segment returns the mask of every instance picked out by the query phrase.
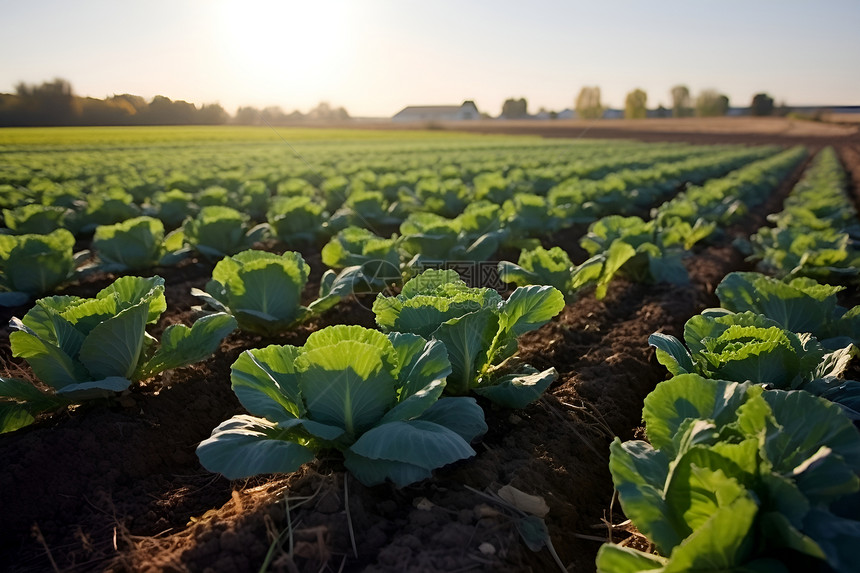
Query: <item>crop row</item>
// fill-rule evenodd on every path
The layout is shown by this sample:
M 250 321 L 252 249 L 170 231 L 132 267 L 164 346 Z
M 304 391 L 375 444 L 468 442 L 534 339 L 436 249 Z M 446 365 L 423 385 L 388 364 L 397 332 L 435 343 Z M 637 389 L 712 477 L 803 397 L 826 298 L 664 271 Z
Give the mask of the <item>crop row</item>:
M 549 186 L 569 178 L 596 179 L 621 168 L 643 168 L 658 162 L 705 154 L 727 148 L 614 142 L 526 141 L 521 139 L 481 138 L 432 143 L 403 141 L 397 144 L 367 142 L 356 144 L 302 142 L 300 155 L 284 144 L 161 146 L 138 148 L 97 147 L 90 151 L 56 148 L 27 151 L 4 151 L 5 162 L 0 170 L 0 181 L 6 184 L 3 207 L 15 206 L 23 198 L 36 199 L 47 196 L 61 199 L 68 193 L 99 193 L 115 188 L 122 188 L 140 202 L 160 191 L 175 189 L 194 194 L 211 186 L 220 186 L 234 192 L 247 182 L 261 182 L 273 190 L 305 180 L 318 187 L 327 180 L 342 177 L 351 185 L 385 190 L 389 185 L 412 184 L 424 178 L 458 178 L 469 184 L 482 173 L 499 173 L 508 178 Z
M 764 227 L 751 237 L 750 245 L 743 245 L 762 271 L 784 278 L 803 276 L 818 278 L 840 277 L 849 278 L 857 275 L 860 265 L 860 252 L 858 246 L 860 231 L 856 209 L 846 193 L 847 178 L 832 148 L 825 148 L 816 158 L 786 201 L 783 211 L 770 217 L 775 227 Z
M 372 258 L 384 267 L 358 279 L 369 281 L 399 276 L 399 267 L 408 261 L 416 269 L 438 261 L 481 261 L 489 259 L 501 246 L 530 244 L 534 237 L 583 219 L 630 208 L 617 191 L 634 193 L 630 186 L 637 185 L 642 207 L 674 190 L 682 181 L 700 181 L 773 151 L 729 149 L 706 158 L 694 153 L 695 157 L 638 171 L 628 171 L 593 182 L 566 182 L 544 196 L 517 190 L 517 181 L 498 176 L 479 176 L 470 188 L 459 179 L 427 179 L 386 192 L 381 190 L 350 190 L 348 198 L 337 209 L 345 189 L 315 188 L 305 180 L 273 198 L 263 182 L 247 183 L 234 194 L 223 187 L 205 189 L 195 200 L 190 194 L 175 189 L 155 195 L 141 209 L 127 191 L 87 195 L 80 209 L 35 203 L 3 211 L 8 229 L 17 235 L 0 236 L 0 268 L 3 272 L 1 304 L 21 305 L 32 296 L 48 293 L 71 276 L 89 253 L 71 254 L 74 237 L 64 226 L 80 232 L 95 230 L 92 246 L 98 258 L 85 266 L 87 271 L 134 272 L 155 266 L 175 264 L 194 249 L 212 261 L 248 248 L 270 235 L 290 245 L 307 245 L 341 230 L 324 253 L 326 264 L 340 269 Z M 251 216 L 222 204 L 231 202 L 269 222 L 251 227 Z M 385 239 L 368 230 L 397 227 L 402 235 Z M 136 217 L 143 209 L 158 217 Z M 574 202 L 582 208 L 580 214 L 571 214 Z M 181 224 L 181 228 L 166 234 L 165 228 Z
M 855 571 L 860 565 L 854 547 L 860 538 L 856 507 L 860 485 L 860 434 L 852 421 L 860 420 L 860 383 L 841 378 L 860 341 L 860 305 L 849 310 L 838 305 L 837 294 L 844 288 L 821 284 L 809 277 L 796 277 L 787 282 L 756 273 L 730 273 L 715 290 L 723 308 L 709 309 L 687 321 L 683 341 L 657 332 L 648 339 L 673 378 L 660 384 L 646 399 L 643 413 L 648 441 L 613 441 L 610 468 L 625 513 L 656 548 L 657 554 L 611 544 L 603 545 L 597 557 L 598 571 L 769 571 L 816 570 Z M 778 224 L 805 205 L 799 198 L 811 192 L 818 213 L 836 213 L 847 205 L 838 166 L 829 150 L 820 154 L 792 193 L 784 212 L 772 219 Z M 831 279 L 847 276 L 845 271 L 826 275 L 819 266 L 814 273 Z M 780 276 L 800 274 L 782 266 Z M 857 220 L 841 219 L 850 226 Z
M 595 295 L 598 299 L 604 296 L 613 277 L 619 274 L 640 282 L 663 282 L 687 285 L 689 278 L 682 260 L 692 254 L 693 246 L 735 221 L 750 209 L 764 202 L 777 185 L 806 154 L 804 148 L 792 148 L 774 156 L 754 162 L 721 178 L 710 180 L 702 186 L 694 186 L 654 208 L 651 220 L 645 221 L 635 216 L 625 217 L 614 215 L 597 220 L 589 226 L 588 232 L 579 242 L 591 257 L 579 265 L 573 265 L 568 254 L 558 247 L 547 250 L 540 247 L 522 250 L 517 264 L 505 261 L 499 263 L 499 273 L 503 280 L 517 284 L 550 284 L 562 291 L 568 299 L 574 298 L 579 290 L 591 286 L 596 286 Z
M 288 241 L 301 233 L 333 233 L 349 224 L 397 226 L 413 212 L 429 212 L 450 218 L 461 214 L 466 206 L 480 200 L 501 204 L 520 195 L 550 195 L 544 213 L 560 209 L 558 225 L 570 218 L 588 216 L 588 209 L 611 213 L 598 205 L 614 193 L 644 194 L 640 202 L 647 206 L 656 190 L 664 193 L 685 182 L 699 182 L 726 172 L 748 161 L 773 153 L 771 148 L 715 150 L 709 155 L 683 148 L 660 154 L 648 153 L 648 167 L 630 161 L 629 155 L 600 160 L 614 172 L 598 182 L 560 173 L 552 164 L 530 164 L 526 159 L 495 171 L 474 159 L 473 169 L 483 169 L 469 178 L 461 165 L 449 173 L 448 166 L 432 169 L 429 165 L 420 170 L 355 173 L 349 174 L 348 165 L 336 164 L 347 171 L 328 177 L 295 174 L 275 180 L 260 178 L 232 185 L 226 178 L 213 185 L 165 186 L 161 188 L 76 179 L 61 183 L 32 177 L 25 187 L 11 188 L 3 196 L 8 208 L 3 212 L 7 227 L 14 233 L 45 233 L 63 226 L 76 234 L 92 232 L 96 226 L 117 223 L 142 214 L 159 218 L 169 230 L 179 226 L 185 218 L 209 206 L 234 207 L 250 217 L 246 221 L 269 221 L 276 236 L 284 227 L 283 240 Z M 284 228 L 301 215 L 314 224 L 293 230 Z M 584 213 L 564 213 L 571 203 L 586 204 Z M 546 169 L 554 170 L 544 178 L 553 185 L 539 185 Z M 614 197 L 615 208 L 627 203 Z M 622 170 L 623 166 L 636 164 L 638 169 Z

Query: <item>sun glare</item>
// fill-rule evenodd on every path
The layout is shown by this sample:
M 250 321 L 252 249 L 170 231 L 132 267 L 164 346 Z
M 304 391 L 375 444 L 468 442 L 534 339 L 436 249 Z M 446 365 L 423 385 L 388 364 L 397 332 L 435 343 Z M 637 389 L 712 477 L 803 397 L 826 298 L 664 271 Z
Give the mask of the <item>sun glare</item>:
M 335 84 L 331 75 L 337 71 L 349 56 L 346 5 L 340 2 L 326 1 L 309 1 L 245 0 L 241 2 L 226 0 L 220 3 L 220 20 L 223 42 L 220 46 L 222 60 L 231 70 L 234 77 L 247 84 L 247 91 L 258 90 L 265 92 L 276 91 L 298 97 L 331 89 Z

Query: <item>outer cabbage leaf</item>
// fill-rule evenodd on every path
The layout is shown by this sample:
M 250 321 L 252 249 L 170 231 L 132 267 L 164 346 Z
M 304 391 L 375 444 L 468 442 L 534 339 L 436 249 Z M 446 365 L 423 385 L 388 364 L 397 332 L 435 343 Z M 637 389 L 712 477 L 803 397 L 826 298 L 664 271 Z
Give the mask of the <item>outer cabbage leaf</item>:
M 60 397 L 45 393 L 38 389 L 29 382 L 25 380 L 10 378 L 0 378 L 0 434 L 13 431 L 31 424 L 35 421 L 35 415 L 57 409 L 67 404 L 67 401 Z
M 671 379 L 671 384 L 661 383 L 645 398 L 643 413 L 648 439 L 656 448 L 670 454 L 674 453 L 673 437 L 677 435 L 684 421 L 688 419 L 702 419 L 713 420 L 719 425 L 727 424 L 732 420 L 735 411 L 744 401 L 749 384 L 717 380 L 707 380 L 696 374 L 682 374 Z
M 515 409 L 524 408 L 529 404 L 538 400 L 545 391 L 557 378 L 558 374 L 554 367 L 540 372 L 509 374 L 492 381 L 487 385 L 474 388 L 476 394 L 486 397 L 500 406 Z
M 549 286 L 527 286 L 516 289 L 500 307 L 500 326 L 515 337 L 541 327 L 562 311 L 565 305 L 562 293 L 556 288 Z
M 301 465 L 314 459 L 313 450 L 289 439 L 290 432 L 267 420 L 248 416 L 237 416 L 222 423 L 212 431 L 212 436 L 198 445 L 197 454 L 203 466 L 210 471 L 221 473 L 229 479 L 239 479 L 265 473 L 295 472 Z
M 237 328 L 236 320 L 227 314 L 218 313 L 199 318 L 191 327 L 180 324 L 169 325 L 163 333 L 160 342 L 160 346 L 151 358 L 137 368 L 134 378 L 138 380 L 142 380 L 164 371 L 196 363 L 206 359 L 215 352 L 223 339 Z

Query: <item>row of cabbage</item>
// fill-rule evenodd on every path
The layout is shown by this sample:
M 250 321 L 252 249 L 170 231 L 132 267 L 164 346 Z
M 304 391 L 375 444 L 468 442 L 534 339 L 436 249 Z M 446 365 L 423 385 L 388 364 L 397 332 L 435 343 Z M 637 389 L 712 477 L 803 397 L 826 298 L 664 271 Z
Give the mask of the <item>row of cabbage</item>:
M 752 208 L 762 204 L 785 177 L 807 155 L 804 148 L 796 147 L 737 169 L 725 177 L 709 180 L 701 186 L 692 186 L 652 210 L 651 219 L 647 221 L 635 216 L 626 217 L 618 215 L 607 216 L 592 223 L 580 244 L 591 257 L 579 265 L 573 264 L 568 254 L 559 247 L 523 249 L 517 264 L 505 261 L 499 263 L 499 272 L 503 280 L 517 284 L 550 284 L 562 291 L 571 300 L 583 288 L 594 286 L 596 298 L 603 298 L 613 277 L 620 274 L 638 282 L 663 282 L 687 285 L 689 278 L 682 261 L 690 254 L 695 244 L 709 238 L 717 239 L 722 229 L 737 221 Z
M 397 226 L 412 213 L 428 212 L 451 218 L 461 214 L 468 205 L 482 200 L 498 204 L 535 194 L 545 196 L 552 189 L 543 210 L 557 219 L 556 228 L 568 219 L 599 216 L 603 202 L 612 208 L 629 204 L 625 197 L 634 190 L 640 204 L 649 205 L 652 195 L 687 181 L 699 182 L 732 169 L 731 160 L 737 165 L 773 151 L 766 148 L 753 150 L 730 149 L 709 154 L 677 147 L 666 151 L 639 152 L 644 158 L 634 162 L 627 155 L 612 155 L 599 164 L 614 173 L 598 181 L 560 172 L 561 166 L 537 165 L 494 170 L 485 169 L 470 179 L 458 173 L 459 166 L 377 174 L 371 171 L 336 175 L 326 178 L 293 176 L 273 184 L 254 179 L 233 187 L 225 182 L 194 192 L 176 188 L 161 191 L 145 186 L 133 192 L 116 184 L 105 189 L 73 187 L 59 193 L 42 190 L 33 182 L 25 190 L 27 196 L 3 213 L 8 231 L 17 234 L 44 234 L 62 226 L 77 234 L 92 232 L 97 226 L 116 223 L 142 214 L 159 218 L 168 230 L 176 228 L 188 217 L 209 206 L 232 207 L 249 216 L 248 222 L 268 221 L 273 233 L 286 241 L 307 240 L 326 233 L 331 234 L 352 223 L 382 230 Z M 295 230 L 290 227 L 298 220 L 308 221 Z M 4 196 L 10 200 L 14 195 L 11 191 Z
M 499 173 L 519 185 L 545 186 L 569 178 L 599 178 L 617 169 L 642 167 L 661 161 L 704 153 L 689 146 L 593 143 L 547 142 L 513 145 L 507 140 L 493 138 L 478 144 L 467 141 L 417 145 L 406 142 L 398 147 L 368 142 L 357 148 L 335 144 L 302 144 L 302 156 L 295 154 L 286 145 L 153 147 L 145 149 L 99 148 L 98 152 L 63 151 L 16 153 L 0 151 L 6 160 L 0 171 L 0 207 L 11 208 L 30 203 L 75 207 L 83 196 L 95 197 L 125 193 L 140 207 L 146 208 L 156 195 L 173 190 L 186 193 L 201 206 L 223 204 L 225 190 L 232 199 L 241 198 L 243 188 L 263 186 L 278 194 L 290 194 L 298 187 L 309 185 L 321 193 L 343 190 L 347 186 L 355 186 L 357 190 L 377 190 L 389 192 L 403 186 L 411 187 L 423 179 L 459 179 L 469 185 L 483 173 Z
M 218 426 L 197 450 L 204 467 L 233 479 L 262 473 L 293 472 L 320 452 L 342 451 L 347 469 L 368 486 L 391 480 L 399 487 L 428 477 L 433 469 L 475 455 L 469 442 L 487 430 L 482 409 L 469 394 L 481 395 L 501 407 L 522 408 L 538 398 L 557 376 L 553 367 L 541 372 L 517 359 L 517 338 L 549 321 L 564 308 L 563 296 L 555 288 L 534 286 L 517 289 L 505 300 L 493 289 L 468 287 L 454 271 L 429 270 L 407 282 L 398 296 L 378 295 L 373 307 L 380 330 L 340 324 L 313 332 L 302 347 L 276 345 L 245 351 L 231 368 L 232 389 L 250 415 L 238 415 Z M 40 385 L 16 378 L 0 378 L 0 433 L 14 431 L 32 423 L 38 415 L 94 399 L 112 398 L 166 370 L 197 362 L 211 355 L 224 337 L 238 326 L 265 324 L 266 313 L 245 307 L 260 303 L 274 313 L 290 305 L 297 321 L 315 309 L 301 306 L 297 284 L 284 284 L 275 268 L 286 257 L 251 250 L 218 262 L 209 289 L 219 297 L 204 297 L 227 312 L 208 312 L 191 326 L 171 325 L 158 340 L 145 331 L 166 309 L 162 278 L 122 277 L 90 299 L 68 296 L 41 298 L 22 319 L 13 319 L 10 339 L 13 355 L 26 359 Z M 309 271 L 298 254 L 290 253 L 291 270 Z
M 657 554 L 611 544 L 603 545 L 597 558 L 599 572 L 664 571 L 857 571 L 860 565 L 856 548 L 860 535 L 860 435 L 855 424 L 860 418 L 860 382 L 842 379 L 860 340 L 860 306 L 848 309 L 838 305 L 837 295 L 844 287 L 821 284 L 814 279 L 781 272 L 782 280 L 757 273 L 729 273 L 715 290 L 722 308 L 707 310 L 686 322 L 683 341 L 657 332 L 649 338 L 659 360 L 673 376 L 647 396 L 643 413 L 648 441 L 612 442 L 610 468 L 625 513 L 654 546 Z M 817 158 L 792 196 L 821 183 L 844 180 L 833 173 L 835 156 L 827 152 Z M 815 275 L 833 280 L 846 277 L 845 273 L 824 274 L 819 267 Z M 784 214 L 797 204 L 791 199 Z
M 331 218 L 319 200 L 318 191 L 305 180 L 292 197 L 274 196 L 268 222 L 253 226 L 250 215 L 223 205 L 205 206 L 193 218 L 186 215 L 191 208 L 184 193 L 176 191 L 176 200 L 161 205 L 158 215 L 174 224 L 186 217 L 180 228 L 168 233 L 163 220 L 148 216 L 125 218 L 138 212 L 136 205 L 121 196 L 99 204 L 121 222 L 96 226 L 92 246 L 97 258 L 86 265 L 86 269 L 113 272 L 136 272 L 153 266 L 174 264 L 194 250 L 213 260 L 245 250 L 269 236 L 293 245 L 315 243 L 340 230 L 322 252 L 326 265 L 337 269 L 372 262 L 374 267 L 363 281 L 378 285 L 399 277 L 405 266 L 406 275 L 439 261 L 485 261 L 502 246 L 535 245 L 535 238 L 583 219 L 583 212 L 597 214 L 627 210 L 632 205 L 646 206 L 657 197 L 666 195 L 686 180 L 700 181 L 773 151 L 769 150 L 730 149 L 708 157 L 698 156 L 637 171 L 627 171 L 596 181 L 580 181 L 578 188 L 569 180 L 545 196 L 515 191 L 515 184 L 502 178 L 495 187 L 476 184 L 470 190 L 458 179 L 427 194 L 401 188 L 397 193 L 411 196 L 410 214 L 393 216 L 392 205 L 406 205 L 406 200 L 389 203 L 382 191 L 356 191 Z M 32 204 L 3 212 L 11 232 L 39 231 L 17 235 L 0 235 L 0 304 L 22 304 L 31 296 L 44 295 L 69 278 L 90 253 L 71 254 L 75 236 L 59 227 L 69 210 L 63 207 Z M 252 201 L 271 198 L 263 183 L 241 187 L 242 198 Z M 400 233 L 385 238 L 368 229 L 398 224 Z M 456 205 L 459 215 L 449 219 L 435 212 L 439 204 Z M 500 192 L 493 199 L 470 200 L 469 194 L 492 188 Z M 634 184 L 641 203 L 623 201 L 619 188 L 634 196 Z M 571 205 L 577 205 L 579 216 L 573 216 Z
M 840 164 L 833 148 L 829 147 L 821 151 L 786 201 L 782 211 L 769 217 L 774 226 L 762 228 L 752 236 L 748 245 L 740 245 L 758 264 L 758 268 L 764 272 L 781 277 L 809 276 L 815 278 L 841 277 L 848 281 L 860 274 L 860 224 L 857 219 L 857 211 L 847 192 L 847 176 Z
M 192 144 L 149 146 L 144 149 L 103 146 L 87 151 L 50 149 L 16 153 L 0 148 L 5 160 L 0 168 L 0 184 L 5 185 L 0 206 L 10 208 L 27 203 L 59 204 L 79 198 L 81 194 L 99 194 L 115 190 L 127 191 L 136 203 L 143 205 L 157 193 L 175 189 L 198 197 L 206 188 L 221 186 L 233 194 L 248 182 L 261 183 L 275 192 L 279 187 L 288 188 L 303 179 L 319 189 L 327 180 L 329 188 L 342 185 L 341 177 L 364 190 L 414 185 L 418 180 L 437 177 L 443 179 L 458 178 L 469 184 L 482 173 L 500 173 L 507 178 L 541 187 L 571 178 L 595 179 L 622 168 L 640 168 L 679 156 L 690 156 L 724 148 L 720 147 L 702 148 L 673 144 L 644 144 L 631 142 L 557 141 L 494 138 L 452 139 L 441 142 L 401 142 L 396 145 L 367 141 L 355 144 L 301 142 L 301 156 L 285 144 L 216 145 Z M 214 200 L 206 194 L 203 202 Z

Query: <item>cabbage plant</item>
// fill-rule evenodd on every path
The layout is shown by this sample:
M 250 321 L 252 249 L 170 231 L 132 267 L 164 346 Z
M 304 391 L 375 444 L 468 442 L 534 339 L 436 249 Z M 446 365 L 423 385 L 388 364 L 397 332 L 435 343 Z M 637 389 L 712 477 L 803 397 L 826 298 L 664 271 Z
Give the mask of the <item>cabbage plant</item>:
M 390 203 L 381 191 L 371 190 L 352 191 L 344 204 L 344 205 L 334 212 L 329 221 L 329 225 L 336 229 L 342 229 L 352 225 L 368 227 L 395 227 L 403 221 L 402 207 L 398 202 Z
M 572 298 L 575 292 L 572 281 L 572 271 L 574 266 L 566 252 L 558 246 L 547 249 L 539 246 L 533 249 L 522 249 L 517 264 L 502 260 L 498 264 L 499 277 L 506 283 L 512 283 L 518 286 L 537 285 L 550 285 L 562 292 L 566 298 Z
M 786 282 L 756 272 L 734 272 L 727 275 L 715 289 L 722 307 L 734 312 L 750 311 L 767 316 L 784 328 L 795 333 L 811 333 L 828 348 L 844 347 L 847 342 L 860 343 L 860 305 L 847 309 L 838 304 L 837 294 L 846 287 L 821 284 L 811 278 L 799 277 Z
M 152 201 L 152 205 L 148 207 L 148 212 L 162 221 L 166 227 L 171 229 L 179 227 L 187 217 L 196 215 L 199 209 L 198 205 L 194 202 L 194 198 L 192 194 L 178 189 L 172 189 L 168 191 L 160 191 L 154 194 Z
M 604 298 L 610 283 L 616 274 L 621 273 L 638 282 L 664 282 L 683 285 L 690 281 L 682 260 L 693 246 L 712 232 L 716 225 L 699 220 L 693 225 L 682 221 L 675 221 L 665 227 L 652 220 L 647 222 L 636 216 L 627 217 L 612 215 L 601 219 L 590 225 L 588 234 L 579 241 L 581 245 L 592 257 L 573 269 L 571 283 L 574 290 L 590 284 L 596 284 L 595 296 L 598 300 Z
M 327 215 L 323 206 L 316 202 L 313 198 L 305 196 L 293 196 L 289 197 L 275 197 L 270 204 L 267 214 L 268 223 L 273 235 L 290 245 L 305 243 L 313 243 L 319 236 L 325 232 Z
M 72 214 L 69 219 L 69 227 L 75 229 L 77 233 L 89 233 L 94 231 L 97 226 L 114 224 L 140 215 L 142 210 L 134 203 L 133 196 L 120 188 L 111 188 L 102 192 L 90 193 L 86 195 L 86 203 L 82 209 Z
M 752 312 L 734 313 L 720 309 L 712 309 L 689 319 L 684 328 L 684 338 L 687 348 L 675 337 L 659 333 L 651 334 L 648 343 L 656 348 L 657 359 L 674 375 L 685 373 L 696 373 L 708 378 L 738 381 L 750 381 L 778 389 L 791 390 L 802 389 L 840 403 L 853 416 L 860 416 L 860 382 L 840 379 L 855 350 L 850 342 L 842 348 L 832 351 L 826 350 L 812 334 L 797 334 L 783 328 L 775 321 Z
M 469 443 L 487 430 L 481 408 L 470 398 L 440 398 L 451 369 L 443 344 L 435 340 L 427 341 L 417 335 L 398 333 L 385 334 L 358 326 L 337 325 L 312 333 L 303 347 L 273 345 L 244 352 L 231 368 L 232 389 L 250 415 L 238 415 L 220 424 L 196 450 L 203 466 L 232 480 L 263 473 L 293 472 L 325 450 L 342 451 L 346 468 L 368 487 L 389 480 L 399 487 L 430 477 L 432 470 L 476 454 Z
M 77 262 L 73 250 L 75 239 L 71 232 L 65 229 L 58 229 L 46 235 L 0 235 L 0 306 L 14 306 L 23 305 L 33 297 L 48 293 L 71 277 L 74 272 Z
M 40 299 L 22 320 L 12 318 L 10 340 L 13 356 L 24 358 L 46 391 L 23 380 L 7 379 L 0 380 L 0 432 L 10 431 L 31 423 L 37 414 L 89 399 L 110 396 L 163 371 L 201 361 L 211 355 L 224 337 L 236 328 L 236 320 L 225 314 L 215 314 L 196 321 L 192 327 L 176 324 L 165 329 L 159 342 L 145 331 L 146 325 L 156 322 L 166 307 L 163 278 L 159 277 L 146 278 L 127 276 L 119 279 L 90 299 L 71 296 L 56 296 Z
M 518 238 L 542 236 L 560 229 L 566 222 L 564 218 L 558 217 L 546 197 L 529 192 L 530 193 L 517 193 L 510 199 L 506 200 L 502 207 L 505 226 L 513 236 Z
M 216 259 L 234 254 L 252 247 L 254 243 L 262 239 L 267 231 L 267 227 L 264 223 L 248 229 L 249 217 L 232 208 L 223 206 L 208 206 L 201 209 L 195 218 L 186 220 L 183 227 L 186 242 L 208 259 Z
M 444 342 L 453 369 L 445 390 L 450 394 L 461 395 L 471 392 L 481 395 L 505 407 L 520 408 L 536 400 L 558 375 L 554 368 L 539 372 L 528 364 L 520 364 L 516 361 L 517 337 L 547 323 L 564 308 L 564 299 L 562 293 L 550 286 L 531 286 L 517 288 L 506 301 L 493 289 L 468 287 L 454 270 L 443 271 L 430 269 L 415 277 L 404 284 L 401 294 L 393 296 L 378 295 L 373 305 L 377 323 L 385 332 L 409 332 Z
M 235 193 L 238 205 L 241 211 L 248 214 L 253 220 L 264 220 L 272 195 L 264 181 L 258 180 L 250 180 L 243 183 Z
M 396 235 L 388 239 L 381 237 L 362 227 L 350 226 L 338 232 L 323 248 L 321 252 L 322 263 L 332 268 L 344 268 L 350 266 L 360 265 L 375 261 L 385 262 L 392 267 L 399 268 L 400 258 L 399 241 Z
M 484 261 L 493 256 L 508 234 L 497 222 L 484 226 L 470 225 L 476 221 L 472 215 L 461 215 L 451 220 L 434 213 L 426 212 L 412 213 L 400 226 L 401 245 L 403 249 L 412 259 L 409 264 L 413 268 L 420 268 L 441 261 Z
M 135 271 L 159 265 L 172 265 L 181 260 L 190 249 L 183 247 L 184 235 L 180 229 L 165 236 L 164 224 L 158 219 L 144 216 L 126 220 L 116 224 L 97 227 L 93 237 L 92 246 L 99 260 L 98 269 L 108 272 L 122 272 L 130 270 Z
M 71 211 L 65 207 L 44 205 L 34 203 L 20 206 L 10 209 L 3 209 L 4 221 L 9 230 L 16 234 L 48 234 L 59 228 L 65 228 L 66 218 L 70 215 Z
M 443 179 L 433 176 L 420 179 L 411 187 L 401 187 L 398 191 L 399 202 L 408 210 L 438 214 L 443 217 L 454 217 L 461 213 L 468 204 L 471 197 L 468 188 L 459 178 Z
M 311 269 L 298 252 L 287 251 L 281 255 L 258 250 L 248 250 L 220 260 L 213 269 L 212 278 L 205 286 L 205 290 L 192 289 L 192 294 L 202 299 L 215 311 L 228 313 L 236 318 L 240 329 L 267 335 L 274 335 L 327 310 L 358 288 L 362 276 L 359 267 L 350 267 L 338 275 L 329 270 L 322 278 L 318 299 L 307 306 L 301 304 L 302 294 Z
M 200 207 L 219 206 L 226 206 L 230 204 L 232 198 L 230 192 L 227 188 L 220 185 L 211 185 L 200 191 L 196 196 L 196 202 Z
M 322 262 L 331 268 L 340 269 L 358 265 L 368 280 L 368 289 L 379 291 L 394 283 L 401 283 L 401 273 L 400 268 L 401 260 L 400 239 L 395 235 L 388 239 L 380 237 L 366 229 L 358 227 L 347 227 L 335 235 L 323 248 L 321 254 Z
M 750 237 L 749 247 L 752 255 L 748 258 L 758 260 L 757 269 L 782 277 L 806 276 L 826 281 L 831 277 L 855 278 L 860 272 L 860 251 L 856 246 L 856 242 L 848 233 L 830 228 L 815 230 L 802 227 L 764 227 Z
M 860 521 L 839 506 L 860 490 L 860 433 L 835 405 L 804 392 L 766 391 L 753 384 L 707 379 L 688 373 L 659 384 L 645 400 L 643 414 L 648 442 L 614 440 L 611 446 L 610 469 L 625 515 L 656 547 L 658 555 L 607 543 L 597 553 L 597 570 L 602 573 L 653 571 L 666 573 L 747 571 L 775 572 L 831 570 L 845 572 L 860 570 Z

